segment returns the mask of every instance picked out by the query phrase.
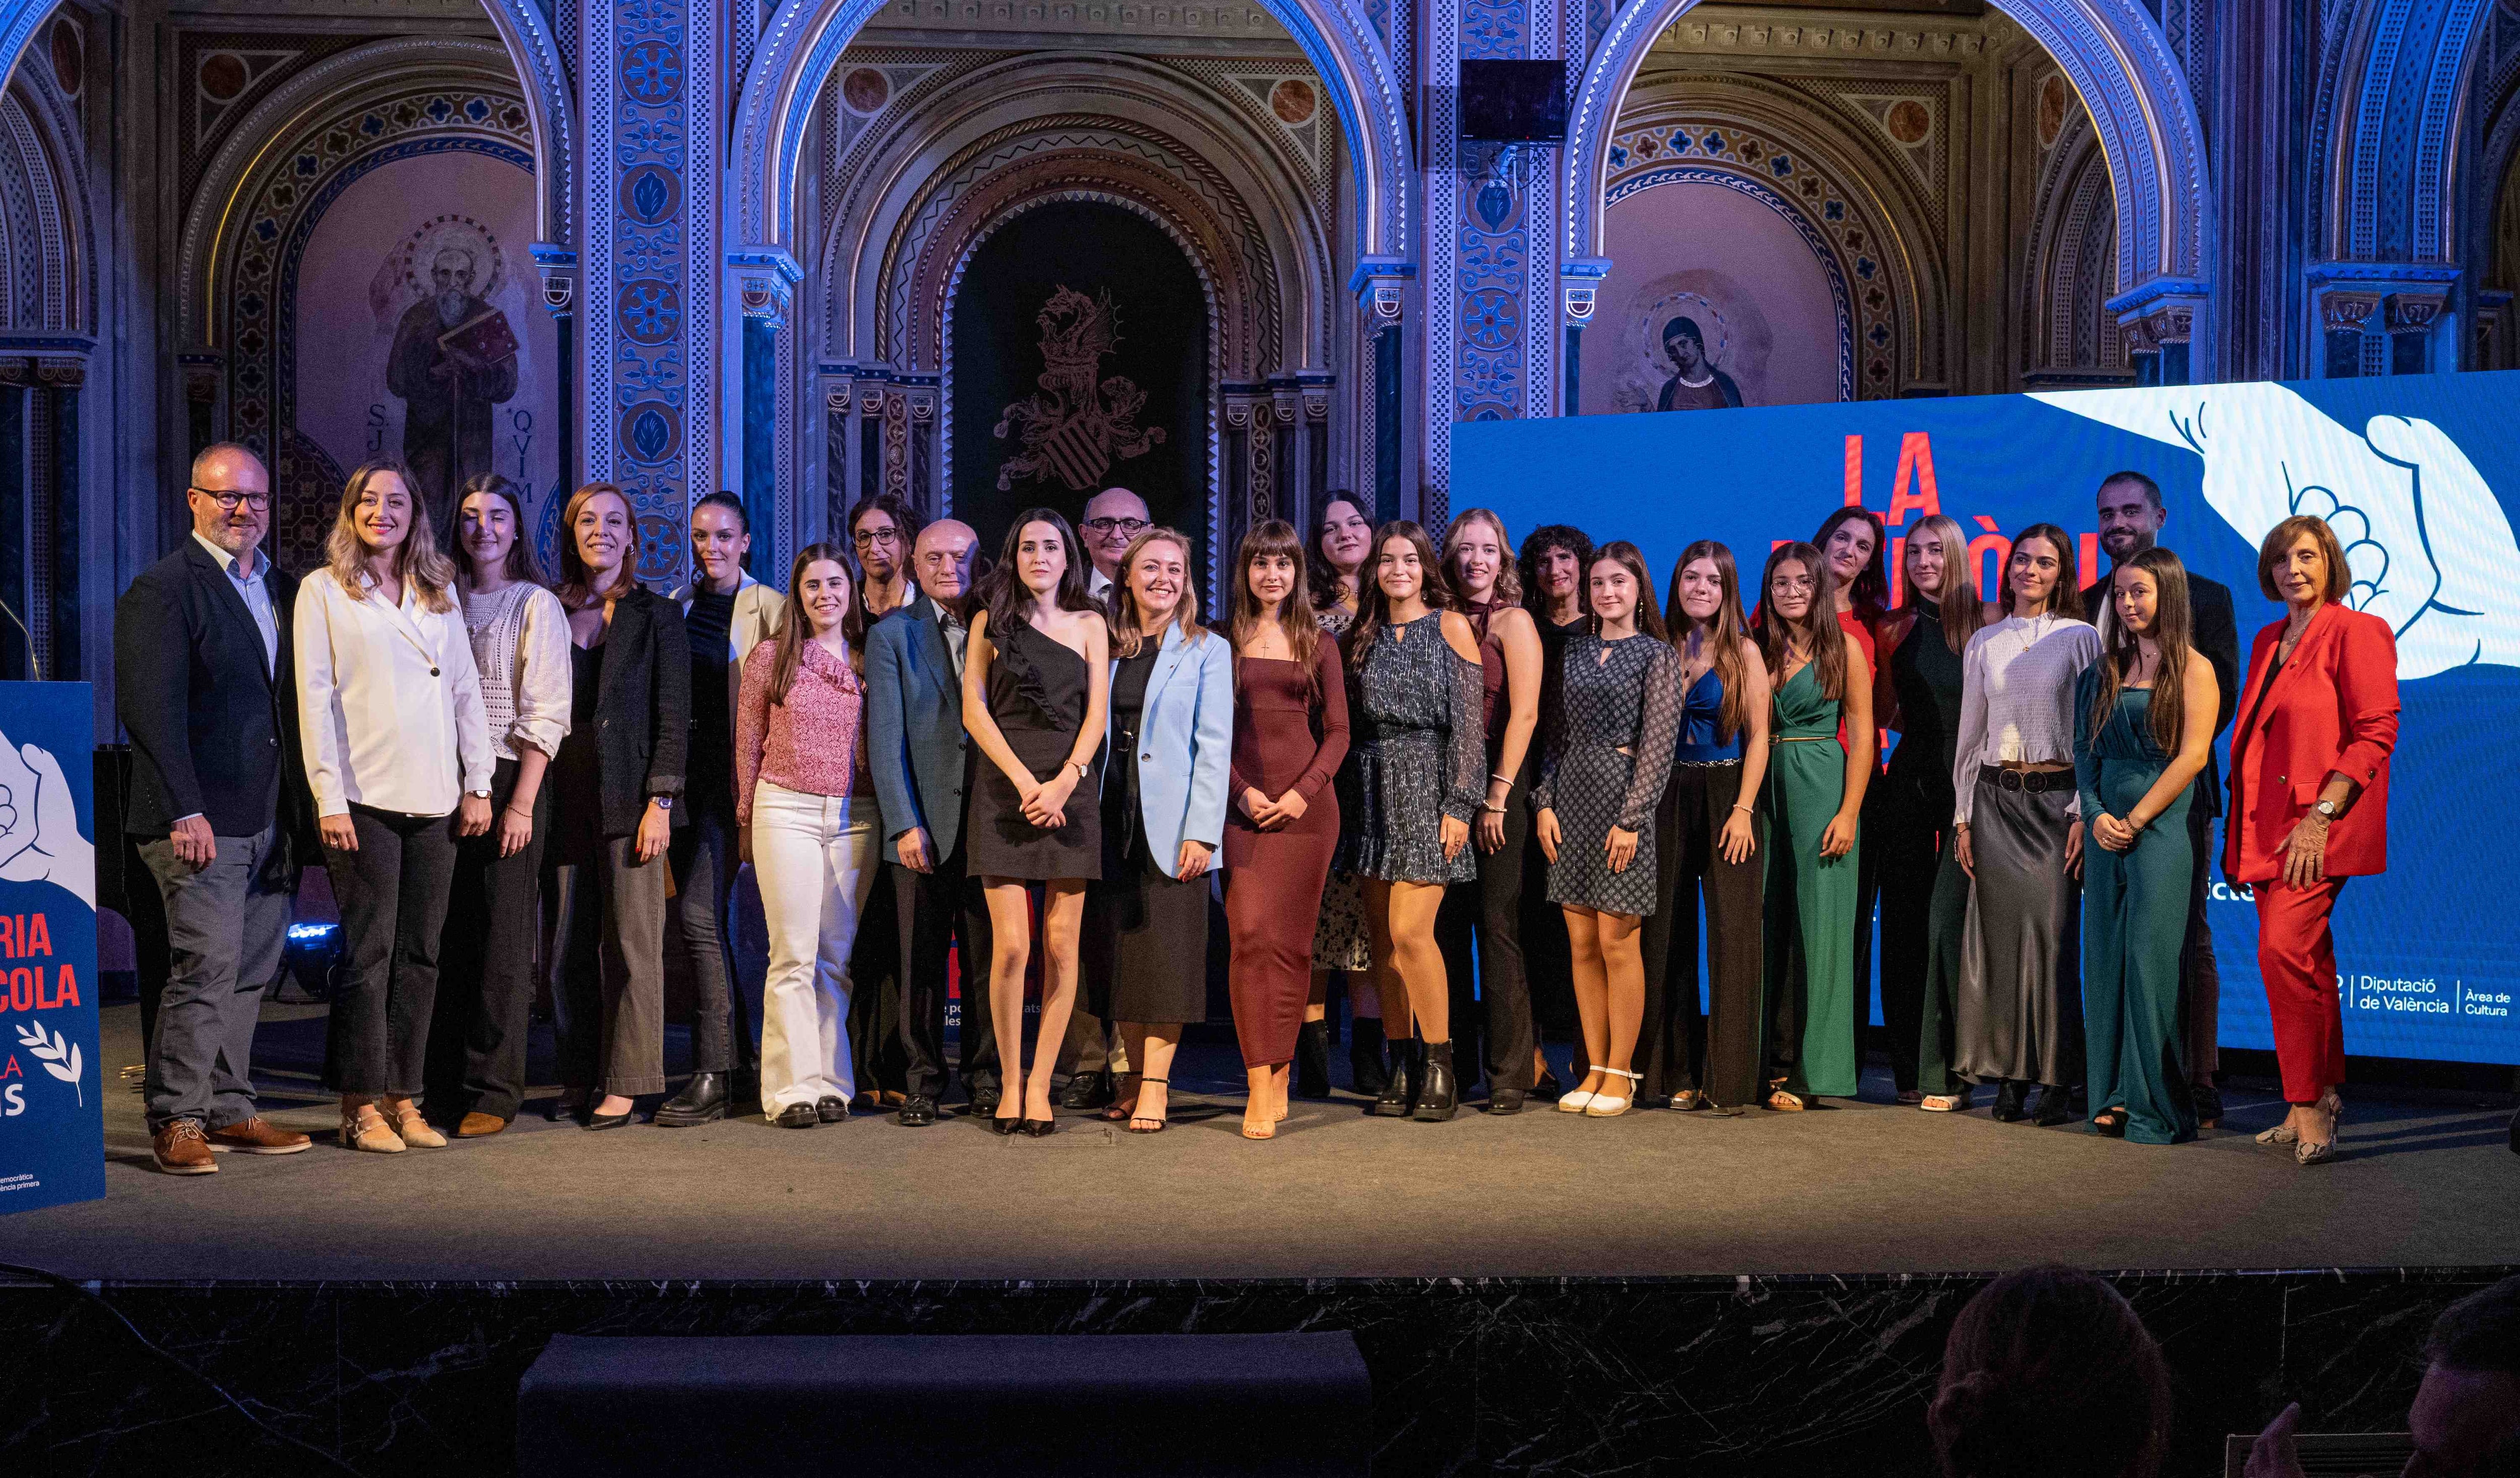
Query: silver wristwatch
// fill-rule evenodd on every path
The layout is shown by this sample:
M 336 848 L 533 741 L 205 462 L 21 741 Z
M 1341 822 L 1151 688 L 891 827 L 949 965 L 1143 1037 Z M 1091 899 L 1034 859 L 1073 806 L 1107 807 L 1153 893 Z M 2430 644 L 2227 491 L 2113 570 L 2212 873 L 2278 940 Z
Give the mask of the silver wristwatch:
M 2331 822 L 2341 814 L 2341 808 L 2334 800 L 2322 797 L 2313 807 L 2314 812 L 2323 819 Z

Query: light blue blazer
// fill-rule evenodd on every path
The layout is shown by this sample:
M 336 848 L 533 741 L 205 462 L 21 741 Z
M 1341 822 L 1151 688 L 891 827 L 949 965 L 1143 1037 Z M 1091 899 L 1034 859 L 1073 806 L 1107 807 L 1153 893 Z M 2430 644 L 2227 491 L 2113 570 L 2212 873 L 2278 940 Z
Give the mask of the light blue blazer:
M 1155 865 L 1169 876 L 1174 873 L 1184 839 L 1221 846 L 1229 790 L 1234 699 L 1231 644 L 1223 632 L 1207 631 L 1195 644 L 1187 641 L 1178 622 L 1168 627 L 1149 678 L 1140 724 L 1139 785 L 1145 829 Z

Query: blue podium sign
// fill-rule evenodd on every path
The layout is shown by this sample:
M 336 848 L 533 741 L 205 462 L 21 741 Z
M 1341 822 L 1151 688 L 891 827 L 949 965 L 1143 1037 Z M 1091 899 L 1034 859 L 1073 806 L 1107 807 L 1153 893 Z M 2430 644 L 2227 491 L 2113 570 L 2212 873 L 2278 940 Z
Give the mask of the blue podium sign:
M 92 689 L 85 683 L 0 683 L 0 1214 L 104 1196 L 102 1063 L 96 990 L 97 934 L 95 905 Z
M 2347 886 L 2336 911 L 2338 983 L 2349 1052 L 2375 1055 L 2520 1064 L 2520 936 L 2508 925 L 2520 870 L 2499 840 L 2520 808 L 2520 769 L 2508 759 L 2520 692 L 2520 372 L 2277 383 L 2236 383 L 1477 424 L 1456 426 L 1452 506 L 1496 508 L 1518 539 L 1537 523 L 1574 523 L 1596 539 L 1630 538 L 1645 551 L 1659 598 L 1681 548 L 1700 536 L 1731 545 L 1745 584 L 1755 584 L 1774 541 L 1807 538 L 1832 508 L 1855 503 L 1880 514 L 1890 533 L 1894 593 L 1905 533 L 1925 514 L 1957 518 L 1985 590 L 1993 590 L 2012 534 L 2033 519 L 2057 522 L 2074 536 L 2079 585 L 2103 573 L 2092 495 L 2103 475 L 2132 468 L 2158 480 L 2169 515 L 2161 542 L 2233 593 L 2243 661 L 2258 631 L 2283 613 L 2259 588 L 2255 551 L 2266 531 L 2293 513 L 2322 515 L 2343 543 L 2354 580 L 2347 604 L 2388 621 L 2396 637 L 2403 709 L 2389 800 L 2389 872 Z M 2255 902 L 2215 869 L 2208 911 L 2220 971 L 2223 1044 L 2267 1049 L 2272 1041 L 2257 965 Z

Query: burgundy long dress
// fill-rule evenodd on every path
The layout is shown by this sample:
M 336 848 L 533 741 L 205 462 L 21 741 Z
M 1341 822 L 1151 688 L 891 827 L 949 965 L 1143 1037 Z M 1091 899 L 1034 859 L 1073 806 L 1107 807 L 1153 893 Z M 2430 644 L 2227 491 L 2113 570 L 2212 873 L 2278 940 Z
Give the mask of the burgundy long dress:
M 1246 1067 L 1284 1064 L 1293 1057 L 1309 993 L 1316 924 L 1342 824 L 1332 780 L 1349 746 L 1349 718 L 1337 643 L 1325 633 L 1318 645 L 1313 673 L 1291 660 L 1243 657 L 1238 665 L 1228 817 L 1223 839 L 1227 917 L 1232 949 L 1230 991 L 1237 1033 Z M 1253 787 L 1274 798 L 1293 789 L 1307 801 L 1304 817 L 1271 832 L 1259 829 L 1241 808 L 1240 797 Z

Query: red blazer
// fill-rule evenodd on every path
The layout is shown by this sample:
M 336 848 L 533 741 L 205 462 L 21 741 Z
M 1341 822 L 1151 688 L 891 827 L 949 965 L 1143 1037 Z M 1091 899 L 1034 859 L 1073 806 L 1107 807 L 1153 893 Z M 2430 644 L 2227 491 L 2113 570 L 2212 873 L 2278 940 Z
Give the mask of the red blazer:
M 2324 862 L 2328 875 L 2375 875 L 2386 869 L 2386 806 L 2389 761 L 2399 730 L 2395 639 L 2385 620 L 2330 603 L 2319 609 L 2260 705 L 2260 695 L 2287 622 L 2280 619 L 2260 631 L 2253 642 L 2232 734 L 2224 867 L 2228 880 L 2254 883 L 2277 879 L 2286 837 L 2318 797 L 2332 774 L 2342 774 L 2362 787 L 2349 811 L 2330 828 Z

